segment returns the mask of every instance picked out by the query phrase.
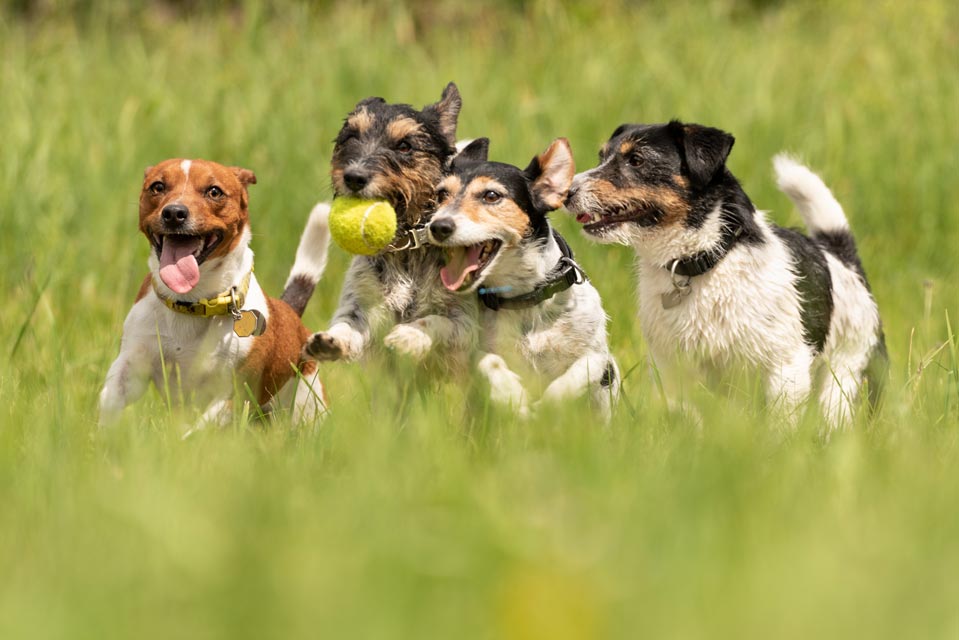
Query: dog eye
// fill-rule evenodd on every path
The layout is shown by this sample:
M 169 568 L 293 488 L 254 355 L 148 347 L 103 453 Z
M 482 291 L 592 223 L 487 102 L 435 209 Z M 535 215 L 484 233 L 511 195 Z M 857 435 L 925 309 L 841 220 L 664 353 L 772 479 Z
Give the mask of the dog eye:
M 152 194 L 157 195 L 164 193 L 166 189 L 166 185 L 161 181 L 156 181 L 150 185 L 149 189 Z
M 206 191 L 205 195 L 212 199 L 219 199 L 223 195 L 223 191 L 218 187 L 214 185 L 214 186 L 209 187 Z
M 408 153 L 412 151 L 412 145 L 406 140 L 401 140 L 396 146 L 397 150 L 402 153 Z
M 437 204 L 441 204 L 446 201 L 449 197 L 449 192 L 446 188 L 442 188 L 437 190 L 436 195 L 436 200 Z
M 483 202 L 487 204 L 494 204 L 500 201 L 503 196 L 497 192 L 492 190 L 489 190 L 483 193 L 482 198 Z
M 628 164 L 632 167 L 637 167 L 643 164 L 643 158 L 638 154 L 631 154 L 627 159 Z

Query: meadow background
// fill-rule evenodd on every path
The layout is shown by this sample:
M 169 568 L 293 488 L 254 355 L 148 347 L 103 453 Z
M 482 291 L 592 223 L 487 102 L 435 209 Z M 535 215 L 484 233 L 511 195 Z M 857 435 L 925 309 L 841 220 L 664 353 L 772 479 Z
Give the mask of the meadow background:
M 959 257 L 959 10 L 955 2 L 568 2 L 549 0 L 479 3 L 107 2 L 16 0 L 0 9 L 0 600 L 1 638 L 554 638 L 959 638 Z M 607 430 L 575 402 L 522 424 L 486 405 L 479 385 L 421 381 L 405 364 L 377 354 L 363 365 L 331 364 L 322 368 L 335 411 L 320 429 L 251 426 L 240 416 L 233 427 L 180 441 L 184 416 L 152 391 L 109 433 L 96 430 L 96 396 L 119 343 L 121 325 L 145 269 L 148 246 L 135 227 L 143 168 L 167 157 L 202 157 L 254 169 L 260 182 L 251 191 L 258 278 L 278 295 L 309 207 L 329 195 L 328 162 L 338 124 L 356 101 L 373 94 L 419 106 L 434 101 L 450 79 L 464 95 L 459 135 L 491 137 L 493 159 L 522 164 L 560 134 L 570 139 L 579 168 L 592 166 L 599 146 L 620 122 L 682 119 L 723 127 L 738 137 L 729 164 L 755 202 L 780 223 L 799 224 L 799 217 L 772 183 L 770 157 L 786 148 L 820 172 L 847 210 L 884 319 L 892 375 L 881 414 L 825 441 L 814 414 L 788 435 L 764 417 L 755 379 L 701 393 L 702 431 L 669 416 L 656 389 L 637 322 L 630 250 L 588 245 L 565 215 L 553 215 L 607 303 L 613 349 L 627 375 L 624 403 Z M 309 327 L 324 327 L 333 310 L 348 258 L 337 250 L 305 316 Z

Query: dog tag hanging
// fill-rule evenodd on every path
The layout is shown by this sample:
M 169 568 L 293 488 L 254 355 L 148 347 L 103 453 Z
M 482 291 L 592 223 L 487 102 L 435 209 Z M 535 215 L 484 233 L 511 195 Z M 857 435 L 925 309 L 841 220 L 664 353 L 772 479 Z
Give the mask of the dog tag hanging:
M 688 285 L 683 288 L 675 288 L 661 295 L 661 301 L 663 309 L 671 309 L 679 305 L 686 296 L 690 294 L 691 289 Z
M 266 331 L 266 319 L 258 310 L 243 310 L 235 317 L 233 329 L 235 334 L 239 337 L 260 336 Z
M 673 289 L 661 295 L 661 304 L 664 309 L 671 309 L 679 305 L 685 297 L 691 293 L 691 278 L 687 276 L 678 276 L 675 272 L 680 261 L 673 261 L 670 275 Z

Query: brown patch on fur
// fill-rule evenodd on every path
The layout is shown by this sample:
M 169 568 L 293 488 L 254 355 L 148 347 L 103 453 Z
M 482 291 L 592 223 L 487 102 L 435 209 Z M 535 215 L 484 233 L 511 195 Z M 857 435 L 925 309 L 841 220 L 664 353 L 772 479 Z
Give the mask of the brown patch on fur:
M 362 135 L 372 127 L 375 116 L 368 111 L 365 107 L 362 107 L 347 118 L 347 126 L 355 130 L 358 134 Z
M 137 302 L 146 296 L 152 289 L 152 274 L 147 274 L 144 278 L 142 282 L 136 295 L 135 302 Z
M 254 343 L 246 359 L 240 367 L 241 377 L 249 383 L 261 405 L 267 402 L 295 375 L 291 365 L 297 366 L 306 374 L 310 363 L 302 362 L 300 358 L 302 349 L 311 333 L 303 324 L 293 308 L 283 301 L 272 298 L 267 298 L 269 317 L 267 328 L 263 335 L 253 338 Z
M 621 143 L 619 147 L 619 153 L 624 156 L 629 154 L 633 148 L 635 144 L 631 141 L 628 140 Z
M 479 176 L 466 185 L 461 195 L 457 197 L 455 213 L 466 217 L 474 223 L 487 227 L 492 232 L 505 231 L 515 243 L 530 232 L 529 217 L 512 199 L 505 197 L 494 204 L 486 204 L 483 200 L 483 194 L 491 190 L 504 194 L 507 189 L 492 177 Z
M 387 124 L 386 131 L 387 135 L 395 141 L 399 141 L 411 135 L 418 133 L 422 128 L 421 124 L 411 118 L 402 117 L 391 121 Z
M 683 189 L 689 189 L 689 183 L 688 179 L 684 176 L 680 174 L 676 174 L 672 176 L 672 180 L 674 184 Z
M 634 210 L 638 212 L 645 208 L 655 207 L 664 213 L 660 226 L 668 226 L 681 223 L 686 219 L 690 209 L 689 205 L 683 197 L 667 187 L 638 186 L 621 188 L 604 179 L 595 179 L 589 186 L 590 195 L 600 204 L 600 208 L 606 213 L 615 210 L 620 210 L 624 214 Z
M 417 224 L 423 212 L 431 208 L 434 195 L 434 186 L 442 175 L 439 161 L 431 154 L 413 152 L 419 156 L 418 161 L 410 166 L 390 167 L 374 175 L 367 188 L 379 192 L 389 199 L 397 210 L 398 215 L 403 215 L 407 224 Z

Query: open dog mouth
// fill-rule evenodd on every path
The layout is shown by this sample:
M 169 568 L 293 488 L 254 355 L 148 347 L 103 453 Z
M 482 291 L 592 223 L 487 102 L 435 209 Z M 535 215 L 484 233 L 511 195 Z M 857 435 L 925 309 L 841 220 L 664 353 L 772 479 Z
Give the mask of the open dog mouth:
M 502 246 L 502 241 L 498 239 L 490 239 L 474 245 L 446 247 L 447 259 L 446 265 L 440 269 L 440 274 L 443 285 L 450 291 L 460 291 L 467 290 L 476 283 L 486 268 L 490 265 Z
M 159 277 L 174 293 L 185 294 L 192 290 L 200 280 L 199 267 L 222 241 L 224 235 L 221 230 L 201 235 L 171 234 L 151 234 L 151 240 L 160 262 Z
M 637 222 L 644 226 L 647 219 L 658 219 L 658 209 L 652 206 L 640 205 L 635 208 L 618 207 L 604 212 L 586 213 L 577 213 L 576 220 L 582 224 L 585 232 L 596 233 L 610 229 L 627 222 Z

